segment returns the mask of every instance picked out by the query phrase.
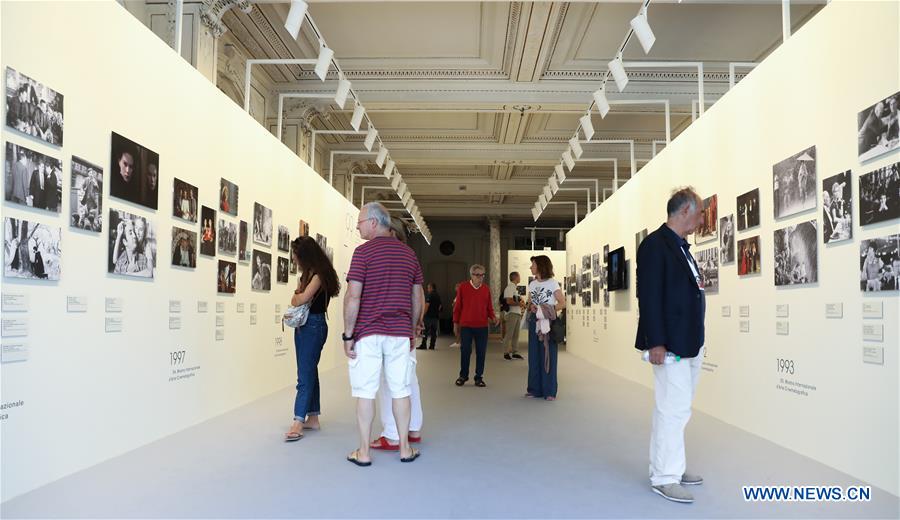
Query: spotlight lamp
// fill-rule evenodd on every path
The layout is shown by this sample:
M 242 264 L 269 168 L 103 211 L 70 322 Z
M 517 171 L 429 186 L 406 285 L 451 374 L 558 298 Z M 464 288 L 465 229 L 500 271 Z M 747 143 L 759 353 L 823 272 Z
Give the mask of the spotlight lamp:
M 359 131 L 362 123 L 363 118 L 365 114 L 365 109 L 360 103 L 356 102 L 350 123 L 354 130 Z
M 536 223 L 540 216 L 540 212 L 534 207 L 532 208 L 531 209 L 531 213 L 533 217 L 533 221 Z
M 576 159 L 580 159 L 583 153 L 583 149 L 580 143 L 579 144 L 578 135 L 574 136 L 568 141 L 570 148 Z
M 406 191 L 402 197 L 401 196 L 401 201 L 404 205 L 405 206 L 411 198 L 411 196 L 410 192 Z
M 351 88 L 351 82 L 343 77 L 341 73 L 334 99 L 336 105 L 341 109 L 345 108 L 344 107 Z
M 596 107 L 601 117 L 601 118 L 605 118 L 610 109 L 610 106 L 606 97 L 605 86 L 600 89 L 594 92 L 593 95 Z
M 575 162 L 570 151 L 566 150 L 562 155 L 562 159 L 564 162 L 570 173 L 574 170 Z
M 394 173 L 395 167 L 395 161 L 391 159 L 388 159 L 385 168 L 383 172 L 386 178 L 390 179 L 392 174 Z M 393 188 L 396 189 L 396 187 Z
M 652 47 L 656 40 L 655 36 L 649 24 L 647 16 L 647 8 L 645 5 L 636 17 L 631 20 L 630 24 L 634 32 L 637 36 L 645 54 L 649 54 Z
M 401 182 L 401 176 L 398 171 L 394 171 L 393 176 L 391 182 L 391 188 L 397 191 Z
M 365 148 L 366 146 L 367 151 L 371 151 L 375 141 L 378 135 L 377 129 L 370 124 L 368 128 L 366 136 L 364 142 Z
M 589 141 L 593 136 L 595 132 L 591 119 L 590 113 L 588 113 L 579 119 L 580 125 L 585 137 L 585 139 Z
M 548 201 L 543 193 L 542 192 L 539 196 L 538 200 L 542 210 L 547 207 Z
M 308 9 L 308 3 L 302 0 L 292 0 L 290 10 L 285 21 L 284 27 L 291 35 L 295 40 L 298 38 L 301 27 Z
M 558 192 L 559 188 L 559 184 L 556 177 L 555 176 L 551 176 L 548 180 L 549 185 L 551 189 L 552 194 L 554 195 Z
M 546 199 L 548 201 L 552 200 L 553 196 L 552 189 L 548 186 L 544 186 L 543 189 L 543 193 L 542 193 Z
M 563 167 L 562 164 L 557 164 L 559 165 L 556 165 L 554 170 L 559 184 L 563 184 L 565 181 L 567 177 Z
M 324 82 L 331 64 L 332 59 L 334 56 L 334 51 L 323 44 L 320 49 L 314 71 L 317 77 Z
M 404 181 L 399 184 L 397 191 L 396 189 L 396 191 L 397 195 L 402 199 L 407 192 L 407 185 Z
M 381 142 L 378 153 L 376 157 L 376 165 L 379 167 L 384 167 L 385 161 L 387 157 L 388 153 L 388 149 Z
M 622 60 L 622 55 L 620 52 L 613 60 L 608 63 L 609 69 L 618 88 L 619 92 L 623 92 L 628 82 L 628 78 Z

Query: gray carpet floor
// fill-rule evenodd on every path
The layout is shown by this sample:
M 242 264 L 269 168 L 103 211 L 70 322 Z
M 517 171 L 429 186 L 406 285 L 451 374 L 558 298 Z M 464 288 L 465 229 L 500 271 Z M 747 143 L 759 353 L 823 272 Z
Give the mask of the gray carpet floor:
M 652 391 L 561 352 L 559 359 L 560 399 L 554 403 L 524 398 L 526 362 L 503 360 L 498 345 L 490 345 L 485 376 L 488 388 L 454 387 L 460 351 L 448 349 L 449 339 L 443 337 L 435 351 L 419 352 L 419 372 L 425 412 L 421 458 L 412 464 L 401 464 L 397 455 L 375 451 L 373 466 L 361 469 L 343 460 L 356 444 L 354 407 L 344 366 L 322 374 L 323 429 L 289 445 L 281 440 L 291 416 L 293 391 L 290 387 L 251 404 L 1 504 L 0 517 L 11 518 L 493 518 L 899 518 L 899 498 L 875 487 L 870 503 L 747 503 L 742 499 L 741 485 L 860 485 L 858 480 L 696 411 L 687 430 L 689 469 L 706 477 L 705 485 L 692 488 L 697 500 L 691 505 L 670 503 L 650 491 L 647 478 L 647 446 L 652 405 Z

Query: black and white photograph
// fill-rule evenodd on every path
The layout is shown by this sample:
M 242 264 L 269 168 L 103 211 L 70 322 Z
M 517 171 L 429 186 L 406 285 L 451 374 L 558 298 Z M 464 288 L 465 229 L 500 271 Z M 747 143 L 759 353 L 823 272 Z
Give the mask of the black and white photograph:
M 603 288 L 603 293 L 604 307 L 608 308 L 610 305 L 610 292 L 608 288 Z
M 599 279 L 594 279 L 592 282 L 592 304 L 599 304 L 601 297 L 601 285 Z
M 218 259 L 217 280 L 217 293 L 230 294 L 234 294 L 236 291 L 236 270 L 237 264 L 234 262 Z
M 717 207 L 717 195 L 713 195 L 702 200 L 702 222 L 695 232 L 695 243 L 702 243 L 717 239 L 717 226 L 718 222 Z
M 741 195 L 736 198 L 737 216 L 737 231 L 742 231 L 756 227 L 760 224 L 759 197 L 759 189 L 757 188 Z
M 237 185 L 221 177 L 219 197 L 220 198 L 219 209 L 229 215 L 236 216 L 238 212 L 238 196 L 239 194 Z
M 159 156 L 156 152 L 112 131 L 111 138 L 110 196 L 114 197 L 152 209 L 158 209 Z
M 182 180 L 174 177 L 173 190 L 173 216 L 191 222 L 197 223 L 199 209 L 198 202 L 198 188 Z
M 271 280 L 272 254 L 255 249 L 252 252 L 253 258 L 251 264 L 251 288 L 255 290 L 262 290 L 267 291 L 271 289 Z
M 588 254 L 587 255 L 583 255 L 582 260 L 582 270 L 585 271 L 589 271 L 592 269 L 591 260 L 591 256 L 592 255 Z
M 860 290 L 866 292 L 891 291 L 900 290 L 900 233 L 880 238 L 864 240 L 860 242 Z
M 200 246 L 200 254 L 207 256 L 215 256 L 216 252 L 216 210 L 205 206 L 201 206 L 201 223 Z
M 816 188 L 817 184 L 816 167 L 816 146 L 812 146 L 788 158 L 781 161 L 773 166 L 773 193 L 774 217 L 778 219 L 816 208 Z
M 741 276 L 755 274 L 761 271 L 759 236 L 755 236 L 744 239 L 738 241 L 737 245 L 737 249 L 738 261 L 737 259 L 738 275 Z
M 273 222 L 272 224 L 272 211 L 268 208 L 255 201 L 254 206 L 253 231 L 253 242 L 270 247 L 272 243 Z
M 108 273 L 132 277 L 149 278 L 154 278 L 156 263 L 156 234 L 151 220 L 141 216 L 110 208 L 109 216 L 109 234 Z
M 190 268 L 196 268 L 196 261 L 198 234 L 194 231 L 189 230 L 173 226 L 172 231 L 172 266 Z
M 609 252 L 607 267 L 607 286 L 609 291 L 615 291 L 627 288 L 627 270 L 624 247 L 621 247 Z
M 648 235 L 648 231 L 645 227 L 644 229 L 635 234 L 635 256 L 640 246 L 643 241 Z
M 218 245 L 218 250 L 219 254 L 230 256 L 235 256 L 237 252 L 238 232 L 237 224 L 226 221 L 220 218 L 217 231 Z
M 294 255 L 292 253 L 289 257 L 290 270 L 290 274 L 293 275 L 297 274 L 298 270 L 297 265 L 294 259 Z
M 41 280 L 55 281 L 60 279 L 61 269 L 61 246 L 60 242 L 61 232 L 60 227 L 53 227 L 31 221 L 4 217 L 4 276 L 8 278 L 36 279 Z
M 823 208 L 823 243 L 832 243 L 852 239 L 852 219 L 851 170 L 847 171 L 823 180 L 822 196 Z
M 240 221 L 239 226 L 238 260 L 240 262 L 250 262 L 250 251 L 248 247 L 249 237 L 249 232 L 248 223 L 245 221 Z
M 720 235 L 719 239 L 720 259 L 722 264 L 730 263 L 735 261 L 735 240 L 734 213 L 720 218 L 719 227 L 719 231 Z
M 327 252 L 327 237 L 324 235 L 317 233 L 316 236 L 316 241 L 318 245 L 322 248 L 322 250 Z
M 290 239 L 288 227 L 283 225 L 278 225 L 278 233 L 277 250 L 287 252 L 290 248 Z
M 719 248 L 713 247 L 708 249 L 702 250 L 697 252 L 695 258 L 703 286 L 706 294 L 718 293 L 719 287 Z
M 586 290 L 581 293 L 582 301 L 582 306 L 586 308 L 590 308 L 591 306 L 592 295 L 589 287 L 588 290 Z
M 62 146 L 63 142 L 64 118 L 64 96 L 52 89 L 21 73 L 7 66 L 6 77 L 6 106 L 7 126 L 22 133 L 35 137 L 52 145 Z
M 860 222 L 863 226 L 894 219 L 900 217 L 900 163 L 895 163 L 859 176 Z
M 276 276 L 277 282 L 282 283 L 288 283 L 289 263 L 288 258 L 279 256 L 277 259 L 277 271 Z
M 789 226 L 774 231 L 774 278 L 775 286 L 798 285 L 816 283 L 818 279 L 817 242 L 817 222 L 816 219 Z
M 591 286 L 591 270 L 590 269 L 582 271 L 582 277 L 580 283 L 579 291 L 582 292 L 589 291 Z
M 858 158 L 861 163 L 896 149 L 900 144 L 900 104 L 900 91 L 891 95 L 858 113 Z
M 5 160 L 5 200 L 11 202 L 25 206 L 57 213 L 61 212 L 62 182 L 62 163 L 57 159 L 29 149 L 23 146 L 7 142 Z
M 601 277 L 602 273 L 601 269 L 600 252 L 591 254 L 591 268 L 593 277 Z
M 602 253 L 601 260 L 604 265 L 608 263 L 608 257 L 610 249 L 608 244 L 604 245 Z
M 100 233 L 102 228 L 102 204 L 103 182 L 103 170 L 98 166 L 73 155 L 71 165 L 70 208 L 71 217 L 70 227 Z

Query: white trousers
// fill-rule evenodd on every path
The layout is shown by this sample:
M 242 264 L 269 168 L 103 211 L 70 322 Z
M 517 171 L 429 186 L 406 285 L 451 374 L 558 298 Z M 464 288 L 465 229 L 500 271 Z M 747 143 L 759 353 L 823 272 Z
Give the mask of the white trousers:
M 649 453 L 650 457 L 649 472 L 652 487 L 680 482 L 686 468 L 684 430 L 691 416 L 692 403 L 700 373 L 705 349 L 701 348 L 697 356 L 667 365 L 653 365 L 654 381 L 655 405 L 652 418 L 652 428 Z
M 380 418 L 383 426 L 382 436 L 396 443 L 399 442 L 399 435 L 393 414 L 392 407 L 392 399 L 389 392 L 385 391 L 386 381 L 382 375 L 382 383 L 378 392 L 378 402 Z M 421 431 L 423 423 L 423 414 L 421 402 L 419 384 L 415 369 L 412 370 L 410 381 L 410 396 L 411 414 L 409 431 Z M 416 352 L 414 349 L 410 354 L 414 364 L 416 364 Z
M 415 374 L 415 358 L 410 351 L 410 338 L 379 335 L 369 335 L 355 342 L 356 358 L 348 360 L 349 375 L 351 386 L 351 393 L 353 397 L 369 399 L 375 399 L 379 388 L 385 388 L 393 398 L 402 398 L 410 396 L 410 382 Z

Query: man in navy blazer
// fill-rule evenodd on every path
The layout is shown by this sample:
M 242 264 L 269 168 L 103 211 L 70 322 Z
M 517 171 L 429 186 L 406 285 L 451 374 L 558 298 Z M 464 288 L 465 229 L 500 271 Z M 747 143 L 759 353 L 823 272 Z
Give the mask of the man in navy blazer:
M 693 496 L 682 486 L 702 484 L 701 476 L 687 474 L 684 441 L 684 430 L 691 414 L 692 401 L 701 368 L 704 339 L 705 293 L 699 269 L 691 254 L 685 237 L 695 231 L 702 222 L 702 200 L 691 187 L 677 189 L 667 202 L 668 221 L 644 239 L 637 252 L 637 291 L 640 313 L 635 347 L 640 350 L 649 352 L 649 360 L 653 367 L 655 399 L 650 447 L 650 477 L 652 490 L 669 500 L 685 503 L 693 502 Z

